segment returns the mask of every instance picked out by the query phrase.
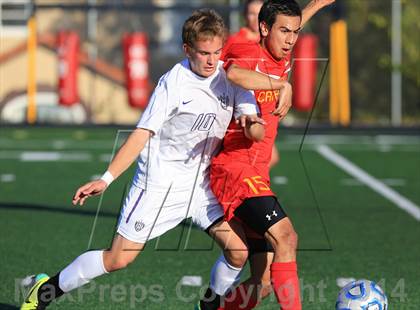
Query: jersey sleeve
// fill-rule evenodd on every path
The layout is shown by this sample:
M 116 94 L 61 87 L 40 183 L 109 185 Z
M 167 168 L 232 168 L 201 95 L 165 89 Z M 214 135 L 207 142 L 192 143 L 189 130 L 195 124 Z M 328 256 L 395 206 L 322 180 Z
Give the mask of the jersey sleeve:
M 244 114 L 246 115 L 250 115 L 259 114 L 259 110 L 255 97 L 254 92 L 249 90 L 246 90 L 238 86 L 234 86 L 235 95 L 235 99 L 234 114 L 235 119 Z
M 247 69 L 254 70 L 258 59 L 258 55 L 257 53 L 258 49 L 258 45 L 255 43 L 233 43 L 228 46 L 224 55 L 224 69 L 226 70 L 233 64 L 237 65 L 242 68 Z
M 226 56 L 231 47 L 231 46 L 234 42 L 234 40 L 233 36 L 230 36 L 227 40 L 222 50 L 222 53 L 220 59 L 221 60 L 225 62 L 226 60 Z
M 176 107 L 177 99 L 170 96 L 170 90 L 168 86 L 168 82 L 165 78 L 165 75 L 159 81 L 158 85 L 155 89 L 150 99 L 148 104 L 141 117 L 136 127 L 146 129 L 151 131 L 155 134 L 160 130 L 163 124 L 167 119 L 172 110 Z

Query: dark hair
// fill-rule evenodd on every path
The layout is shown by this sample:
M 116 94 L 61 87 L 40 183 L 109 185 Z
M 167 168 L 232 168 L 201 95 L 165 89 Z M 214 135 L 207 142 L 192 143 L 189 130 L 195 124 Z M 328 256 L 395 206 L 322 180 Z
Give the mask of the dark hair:
M 268 28 L 271 29 L 272 25 L 275 23 L 277 15 L 296 16 L 302 17 L 302 12 L 300 7 L 298 3 L 294 0 L 269 0 L 264 2 L 263 6 L 262 6 L 258 17 L 259 23 L 265 22 Z M 260 34 L 262 37 L 261 30 L 260 30 Z
M 201 9 L 193 12 L 193 13 L 185 22 L 183 26 L 182 35 L 182 39 L 183 43 L 194 47 L 194 43 L 200 40 L 203 40 L 215 37 L 216 36 L 220 36 L 224 41 L 226 37 L 227 31 L 222 17 L 215 11 L 211 9 Z

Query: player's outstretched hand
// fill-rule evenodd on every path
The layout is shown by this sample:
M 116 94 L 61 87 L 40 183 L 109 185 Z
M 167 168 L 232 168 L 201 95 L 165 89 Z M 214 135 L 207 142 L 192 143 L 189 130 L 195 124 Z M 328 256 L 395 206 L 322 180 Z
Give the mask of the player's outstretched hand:
M 287 83 L 284 83 L 282 88 L 279 91 L 279 99 L 278 104 L 276 108 L 272 113 L 273 115 L 280 116 L 280 120 L 282 120 L 287 114 L 289 110 L 292 105 L 292 87 L 290 83 L 286 82 Z
M 335 2 L 337 0 L 313 0 L 315 3 L 322 7 L 328 6 L 329 5 Z
M 242 128 L 245 128 L 247 125 L 247 123 L 250 124 L 258 123 L 264 125 L 267 123 L 261 118 L 254 114 L 255 115 L 248 115 L 242 114 L 236 121 L 237 124 L 240 124 Z
M 100 194 L 104 192 L 107 187 L 107 186 L 106 182 L 100 179 L 87 183 L 79 188 L 78 189 L 73 197 L 72 203 L 75 205 L 80 204 L 78 205 L 83 205 L 86 199 L 91 196 L 95 196 Z

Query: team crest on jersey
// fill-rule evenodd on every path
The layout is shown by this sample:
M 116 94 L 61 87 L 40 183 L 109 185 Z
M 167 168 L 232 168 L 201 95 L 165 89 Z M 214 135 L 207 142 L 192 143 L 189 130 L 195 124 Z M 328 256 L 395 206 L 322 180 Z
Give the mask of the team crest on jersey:
M 227 110 L 229 102 L 229 96 L 224 93 L 222 94 L 217 97 L 220 103 L 222 108 L 226 110 Z

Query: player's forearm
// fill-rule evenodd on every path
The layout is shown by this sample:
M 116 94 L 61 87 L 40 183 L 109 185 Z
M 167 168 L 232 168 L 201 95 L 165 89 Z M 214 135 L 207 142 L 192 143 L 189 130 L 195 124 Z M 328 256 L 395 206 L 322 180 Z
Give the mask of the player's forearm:
M 265 129 L 263 125 L 258 123 L 255 123 L 251 124 L 244 129 L 245 136 L 249 139 L 253 141 L 258 142 L 263 140 L 265 135 Z
M 260 73 L 252 70 L 242 68 L 236 65 L 232 65 L 227 71 L 227 76 L 230 81 L 235 84 L 245 89 L 252 90 L 267 90 L 280 89 L 283 87 L 284 81 L 277 79 L 272 78 L 265 74 Z
M 313 0 L 308 3 L 308 4 L 302 11 L 302 16 L 301 27 L 302 27 L 320 10 L 324 7 L 329 5 L 336 1 L 334 0 Z
M 133 131 L 127 139 L 125 143 L 123 144 L 110 164 L 108 170 L 112 175 L 114 179 L 121 175 L 124 171 L 128 169 L 143 149 L 149 138 L 151 133 L 147 130 L 138 128 Z

